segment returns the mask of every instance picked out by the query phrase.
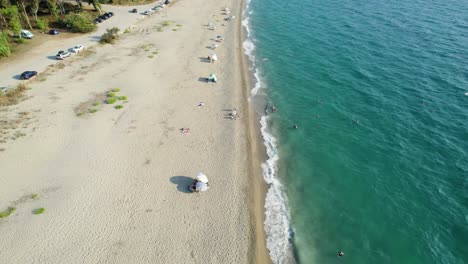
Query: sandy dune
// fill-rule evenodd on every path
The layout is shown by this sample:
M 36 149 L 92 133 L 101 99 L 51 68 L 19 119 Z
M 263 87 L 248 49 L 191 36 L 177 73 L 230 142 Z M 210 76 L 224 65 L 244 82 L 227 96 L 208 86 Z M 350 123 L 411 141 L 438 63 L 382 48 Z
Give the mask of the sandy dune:
M 248 134 L 243 121 L 248 118 L 243 95 L 242 69 L 240 65 L 239 18 L 241 5 L 236 1 L 180 1 L 169 8 L 165 16 L 156 15 L 139 22 L 133 32 L 124 35 L 115 45 L 95 48 L 91 53 L 64 61 L 63 65 L 48 69 L 46 80 L 30 82 L 30 98 L 0 113 L 0 119 L 14 119 L 22 112 L 28 115 L 16 129 L 25 135 L 0 143 L 0 198 L 0 211 L 12 205 L 18 208 L 13 215 L 0 220 L 0 262 L 9 263 L 252 263 L 253 227 L 248 196 L 250 177 L 262 177 L 251 173 L 248 158 Z M 128 97 L 128 101 L 92 106 L 99 111 L 77 116 L 75 107 L 115 88 L 121 88 L 117 95 Z M 187 187 L 198 171 L 204 171 L 210 178 L 210 189 L 205 193 L 198 194 L 188 193 Z M 212 64 L 201 59 L 213 52 L 207 48 L 218 34 L 226 39 L 215 51 L 220 60 Z M 224 22 L 220 10 L 226 6 L 231 8 L 235 21 Z M 207 83 L 199 79 L 215 72 L 219 78 L 218 84 Z M 232 120 L 225 117 L 233 107 L 240 110 L 240 119 Z M 47 211 L 35 216 L 31 211 L 42 206 Z M 178 130 L 183 127 L 190 127 L 190 134 L 183 134 Z M 211 20 L 217 29 L 212 31 L 205 26 Z M 117 104 L 123 105 L 123 109 L 114 109 Z M 163 26 L 165 21 L 170 21 L 169 26 Z M 202 100 L 205 106 L 196 106 Z M 14 134 L 12 127 L 6 133 Z

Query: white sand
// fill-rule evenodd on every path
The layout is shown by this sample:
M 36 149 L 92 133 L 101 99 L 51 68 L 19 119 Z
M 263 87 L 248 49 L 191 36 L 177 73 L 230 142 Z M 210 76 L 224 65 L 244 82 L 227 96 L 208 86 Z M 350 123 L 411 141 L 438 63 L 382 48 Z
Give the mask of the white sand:
M 27 135 L 0 145 L 0 175 L 0 211 L 12 205 L 17 207 L 16 213 L 0 221 L 0 263 L 252 263 L 253 226 L 248 204 L 249 177 L 262 177 L 251 174 L 248 158 L 248 135 L 243 122 L 247 118 L 241 75 L 238 21 L 226 22 L 224 27 L 220 10 L 227 5 L 238 20 L 240 5 L 237 1 L 195 0 L 180 0 L 166 11 L 167 16 L 155 15 L 138 23 L 138 28 L 129 34 L 124 34 L 117 44 L 97 48 L 96 53 L 83 58 L 76 57 L 64 61 L 65 68 L 52 71 L 45 81 L 30 81 L 29 99 L 0 113 L 0 119 L 13 118 L 20 112 L 27 111 L 32 118 L 16 129 Z M 120 111 L 110 105 L 101 105 L 98 112 L 78 118 L 72 109 L 95 95 L 118 87 L 129 100 Z M 199 170 L 208 174 L 211 188 L 205 193 L 197 194 L 187 192 L 188 185 Z M 216 51 L 219 59 L 214 65 L 199 60 L 213 52 L 206 48 L 218 34 L 226 38 Z M 198 80 L 212 72 L 217 74 L 219 82 L 213 85 Z M 240 120 L 225 119 L 228 110 L 236 107 L 240 110 Z M 174 22 L 157 33 L 156 27 L 169 20 Z M 44 214 L 34 215 L 31 210 L 41 207 L 46 209 Z M 205 25 L 210 21 L 215 22 L 216 30 L 211 32 Z M 190 127 L 191 133 L 187 135 L 178 132 L 181 127 Z M 153 58 L 147 58 L 157 48 L 159 53 Z M 155 44 L 145 52 L 142 45 Z M 37 199 L 28 198 L 34 193 L 39 194 Z M 200 101 L 206 102 L 204 106 L 196 107 Z M 140 33 L 141 29 L 148 29 L 148 33 Z

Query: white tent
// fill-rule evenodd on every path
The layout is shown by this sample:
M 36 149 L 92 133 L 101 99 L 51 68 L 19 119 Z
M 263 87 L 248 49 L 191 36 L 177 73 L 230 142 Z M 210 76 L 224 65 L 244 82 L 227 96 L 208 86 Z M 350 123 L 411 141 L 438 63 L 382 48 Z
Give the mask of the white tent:
M 207 184 L 203 182 L 197 182 L 195 189 L 195 191 L 199 192 L 203 192 L 208 190 L 208 188 L 209 188 Z
M 213 61 L 217 61 L 218 60 L 217 55 L 213 53 L 213 54 L 210 55 L 210 56 Z
M 204 173 L 200 172 L 198 172 L 196 176 L 197 180 L 200 182 L 204 183 L 208 183 L 208 179 L 206 175 Z

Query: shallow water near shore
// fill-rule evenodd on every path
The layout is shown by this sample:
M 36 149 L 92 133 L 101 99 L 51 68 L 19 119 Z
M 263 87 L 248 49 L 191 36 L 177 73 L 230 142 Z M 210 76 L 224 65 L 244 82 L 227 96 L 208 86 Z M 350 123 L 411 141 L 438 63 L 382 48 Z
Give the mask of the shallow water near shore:
M 277 2 L 270 0 L 251 0 L 247 5 L 244 23 L 249 29 L 248 40 L 244 45 L 254 63 L 251 69 L 261 81 L 251 92 L 255 94 L 266 94 L 269 102 L 279 109 L 261 120 L 269 158 L 264 167 L 264 178 L 271 184 L 266 203 L 266 222 L 267 244 L 274 263 L 290 263 L 285 251 L 290 251 L 297 263 L 468 263 L 468 108 L 468 26 L 468 7 L 463 0 L 432 2 L 403 0 L 396 3 L 381 1 L 299 1 Z M 336 257 L 339 250 L 346 252 L 343 258 Z M 298 129 L 292 129 L 292 124 L 298 124 Z

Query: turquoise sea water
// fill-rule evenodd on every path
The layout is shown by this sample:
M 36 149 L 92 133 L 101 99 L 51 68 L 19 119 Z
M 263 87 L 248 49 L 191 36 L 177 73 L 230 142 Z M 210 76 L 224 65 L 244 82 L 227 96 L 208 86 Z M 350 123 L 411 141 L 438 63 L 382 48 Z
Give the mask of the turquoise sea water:
M 249 28 L 249 38 L 245 46 L 254 64 L 251 68 L 261 80 L 260 89 L 255 88 L 253 94 L 267 95 L 267 101 L 277 107 L 278 111 L 261 120 L 270 159 L 265 165 L 265 177 L 272 187 L 266 201 L 266 227 L 270 252 L 275 263 L 288 263 L 288 253 L 299 263 L 407 263 L 416 264 L 439 263 L 468 263 L 468 95 L 468 21 L 468 2 L 464 0 L 427 1 L 417 0 L 386 1 L 380 0 L 284 1 L 268 0 L 251 0 L 247 6 L 244 23 Z M 339 250 L 346 254 L 343 258 L 336 257 Z M 299 129 L 291 128 L 295 122 Z

